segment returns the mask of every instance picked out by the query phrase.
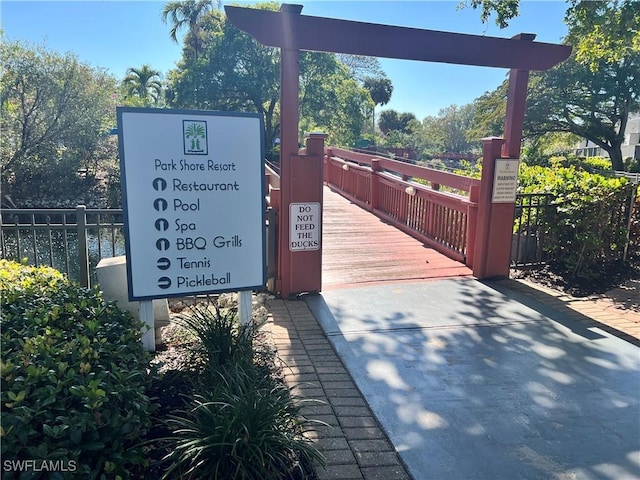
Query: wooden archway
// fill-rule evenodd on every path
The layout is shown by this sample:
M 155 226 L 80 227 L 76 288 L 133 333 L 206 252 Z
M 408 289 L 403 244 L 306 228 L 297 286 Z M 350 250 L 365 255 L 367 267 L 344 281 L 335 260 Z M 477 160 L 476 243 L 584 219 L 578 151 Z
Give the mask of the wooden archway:
M 302 261 L 298 267 L 288 248 L 289 222 L 289 206 L 293 200 L 287 187 L 293 181 L 291 161 L 298 155 L 299 50 L 304 50 L 455 64 L 505 68 L 510 69 L 506 117 L 504 128 L 504 139 L 501 143 L 501 155 L 507 158 L 519 158 L 529 73 L 533 70 L 546 70 L 568 58 L 571 52 L 571 46 L 534 42 L 535 34 L 520 34 L 509 39 L 385 25 L 301 15 L 302 5 L 283 4 L 279 12 L 238 7 L 225 6 L 227 17 L 237 28 L 250 34 L 261 44 L 281 48 L 281 186 L 281 216 L 280 221 L 279 272 L 284 272 L 279 290 L 284 296 L 301 291 L 291 284 L 297 269 L 308 273 L 309 267 Z M 490 241 L 488 230 L 493 216 L 490 209 L 483 211 L 485 231 L 479 231 L 485 249 Z M 491 275 L 492 271 L 483 267 L 478 269 L 480 278 Z

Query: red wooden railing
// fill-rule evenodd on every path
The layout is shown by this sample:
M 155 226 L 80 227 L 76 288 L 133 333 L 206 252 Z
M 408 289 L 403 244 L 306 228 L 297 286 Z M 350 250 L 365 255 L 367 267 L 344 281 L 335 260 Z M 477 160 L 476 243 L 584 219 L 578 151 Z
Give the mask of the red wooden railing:
M 281 202 L 280 176 L 276 166 L 266 163 L 265 166 L 265 197 L 267 209 L 266 214 L 267 228 L 266 243 L 267 277 L 267 287 L 270 292 L 276 292 L 275 282 L 277 277 L 278 247 L 278 218 Z
M 473 262 L 477 214 L 477 204 L 480 180 L 393 160 L 333 147 L 326 147 L 324 179 L 326 184 L 346 197 L 419 240 L 455 259 L 462 261 L 471 266 Z M 419 184 L 416 179 L 426 181 L 427 185 Z M 444 192 L 440 187 L 447 187 Z

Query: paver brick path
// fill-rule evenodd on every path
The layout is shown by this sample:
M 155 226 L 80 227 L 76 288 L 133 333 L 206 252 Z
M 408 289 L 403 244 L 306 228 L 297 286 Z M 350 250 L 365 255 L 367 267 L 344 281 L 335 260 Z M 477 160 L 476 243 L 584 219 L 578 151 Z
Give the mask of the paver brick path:
M 270 314 L 267 326 L 284 367 L 285 379 L 294 389 L 294 393 L 320 401 L 303 407 L 303 413 L 309 418 L 323 421 L 327 426 L 319 425 L 309 434 L 326 457 L 326 468 L 318 467 L 319 480 L 407 480 L 411 479 L 386 435 L 377 422 L 364 399 L 316 320 L 303 301 L 267 300 L 266 306 Z

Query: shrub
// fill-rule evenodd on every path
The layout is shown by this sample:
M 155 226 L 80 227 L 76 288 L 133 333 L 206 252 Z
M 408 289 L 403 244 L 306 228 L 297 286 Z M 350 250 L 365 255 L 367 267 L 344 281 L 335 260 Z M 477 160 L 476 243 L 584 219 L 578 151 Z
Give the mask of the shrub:
M 248 480 L 305 478 L 313 460 L 323 462 L 322 457 L 310 441 L 303 436 L 308 421 L 302 419 L 300 412 L 302 403 L 291 395 L 290 390 L 280 383 L 272 383 L 270 388 L 265 388 L 270 383 L 263 381 L 241 367 L 236 367 L 231 374 L 219 375 L 217 382 L 206 391 L 194 397 L 190 410 L 170 417 L 169 423 L 174 430 L 174 449 L 170 457 L 173 461 L 164 478 L 176 478 L 177 471 L 179 478 L 198 479 L 204 478 Z
M 36 268 L 0 260 L 1 326 L 1 386 L 2 456 L 4 460 L 60 461 L 69 471 L 65 478 L 126 478 L 133 466 L 145 464 L 145 453 L 137 444 L 149 425 L 150 401 L 146 394 L 148 358 L 140 343 L 140 324 L 128 313 L 120 310 L 112 303 L 106 303 L 98 291 L 82 288 L 51 268 L 46 267 Z M 42 478 L 49 474 L 43 470 Z
M 626 241 L 626 222 L 629 200 L 633 186 L 623 178 L 609 178 L 599 174 L 593 174 L 573 166 L 552 168 L 522 165 L 519 180 L 521 193 L 551 193 L 556 197 L 546 215 L 545 223 L 549 231 L 551 243 L 545 247 L 552 252 L 554 258 L 572 275 L 592 277 L 601 269 L 602 265 L 614 262 L 620 258 Z
M 174 432 L 165 441 L 170 453 L 164 458 L 169 466 L 163 478 L 179 478 L 190 479 L 213 478 L 234 480 L 291 479 L 308 478 L 313 460 L 323 464 L 323 457 L 303 433 L 311 423 L 299 413 L 304 401 L 294 397 L 277 375 L 274 351 L 259 340 L 259 324 L 240 325 L 235 309 L 222 309 L 216 306 L 214 310 L 201 306 L 193 308 L 192 313 L 181 317 L 180 324 L 199 339 L 202 362 L 199 382 L 192 390 L 200 393 L 189 399 L 188 409 L 170 414 L 168 423 Z
M 578 170 L 584 170 L 590 173 L 598 173 L 606 171 L 611 171 L 612 166 L 610 158 L 604 157 L 580 157 L 573 154 L 566 154 L 568 155 L 554 156 L 549 157 L 543 165 L 550 168 L 555 169 L 567 168 L 574 167 Z

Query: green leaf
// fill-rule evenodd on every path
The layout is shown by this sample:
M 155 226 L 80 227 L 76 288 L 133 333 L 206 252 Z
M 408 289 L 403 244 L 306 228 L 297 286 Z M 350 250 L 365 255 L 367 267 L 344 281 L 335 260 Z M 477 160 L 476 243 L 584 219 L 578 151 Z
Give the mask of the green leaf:
M 84 444 L 83 443 L 83 448 L 90 451 L 94 451 L 103 450 L 105 447 L 104 443 L 100 442 L 89 442 Z

